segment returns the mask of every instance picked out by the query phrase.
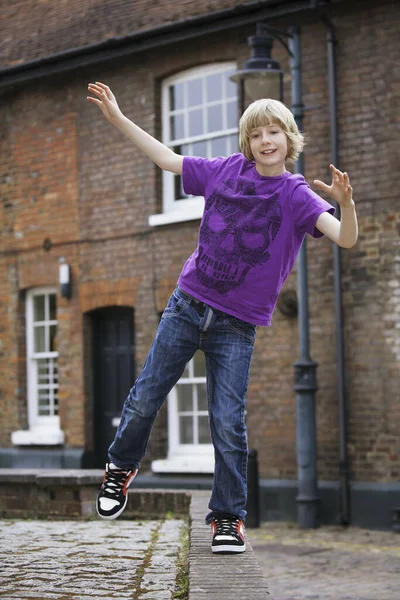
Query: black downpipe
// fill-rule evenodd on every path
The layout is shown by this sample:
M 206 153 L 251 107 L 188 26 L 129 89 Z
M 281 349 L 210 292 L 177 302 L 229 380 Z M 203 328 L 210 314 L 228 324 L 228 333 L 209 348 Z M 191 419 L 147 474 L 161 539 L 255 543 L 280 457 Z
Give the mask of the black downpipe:
M 349 463 L 347 446 L 348 440 L 348 407 L 345 376 L 344 323 L 341 280 L 342 276 L 341 257 L 341 249 L 337 244 L 333 244 L 334 289 L 335 311 L 336 346 L 336 355 L 338 390 L 339 429 L 339 508 L 337 518 L 338 524 L 348 525 L 351 519 L 350 510 L 350 500 Z M 336 44 L 335 27 L 325 14 L 320 15 L 327 28 L 328 83 L 329 90 L 331 162 L 339 169 L 337 111 L 337 74 L 335 48 Z M 338 217 L 340 218 L 340 206 L 335 202 L 335 206 Z

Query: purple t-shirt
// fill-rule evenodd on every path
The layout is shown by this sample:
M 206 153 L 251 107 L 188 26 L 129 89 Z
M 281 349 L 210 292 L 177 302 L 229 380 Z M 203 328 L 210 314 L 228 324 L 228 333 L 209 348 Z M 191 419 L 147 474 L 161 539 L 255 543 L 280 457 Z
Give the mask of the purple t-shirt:
M 215 308 L 253 324 L 268 326 L 282 286 L 291 271 L 307 232 L 314 237 L 322 237 L 322 233 L 314 227 L 318 218 L 325 210 L 333 214 L 335 209 L 312 191 L 302 175 L 294 175 L 288 172 L 278 176 L 269 177 L 260 175 L 255 168 L 255 163 L 246 159 L 240 152 L 227 158 L 206 159 L 198 157 L 185 157 L 183 163 L 183 186 L 186 193 L 205 197 L 205 207 L 200 226 L 198 247 L 185 263 L 178 281 L 179 288 Z

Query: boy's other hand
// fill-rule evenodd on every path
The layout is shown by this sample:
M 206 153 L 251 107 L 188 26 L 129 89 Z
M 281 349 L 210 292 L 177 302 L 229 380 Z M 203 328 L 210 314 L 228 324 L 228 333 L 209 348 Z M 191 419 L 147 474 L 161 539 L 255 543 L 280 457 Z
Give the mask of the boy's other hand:
M 98 97 L 96 99 L 90 96 L 86 97 L 88 101 L 99 106 L 104 115 L 110 122 L 114 122 L 119 118 L 123 116 L 119 108 L 115 97 L 110 88 L 106 85 L 100 82 L 96 82 L 95 84 L 89 83 L 88 88 L 89 92 Z
M 314 185 L 324 191 L 342 207 L 351 206 L 353 203 L 352 194 L 353 190 L 350 184 L 349 178 L 346 172 L 344 173 L 337 169 L 331 163 L 330 167 L 332 174 L 332 181 L 331 185 L 328 185 L 319 180 L 314 180 Z

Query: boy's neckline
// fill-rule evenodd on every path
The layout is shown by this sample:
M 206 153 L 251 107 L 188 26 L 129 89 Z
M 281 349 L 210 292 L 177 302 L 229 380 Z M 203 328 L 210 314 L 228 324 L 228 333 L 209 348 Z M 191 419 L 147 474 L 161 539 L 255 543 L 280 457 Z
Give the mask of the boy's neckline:
M 263 180 L 277 180 L 284 179 L 291 175 L 291 172 L 286 170 L 285 172 L 279 175 L 263 175 L 258 172 L 255 162 L 254 161 L 252 169 L 254 174 L 258 179 Z

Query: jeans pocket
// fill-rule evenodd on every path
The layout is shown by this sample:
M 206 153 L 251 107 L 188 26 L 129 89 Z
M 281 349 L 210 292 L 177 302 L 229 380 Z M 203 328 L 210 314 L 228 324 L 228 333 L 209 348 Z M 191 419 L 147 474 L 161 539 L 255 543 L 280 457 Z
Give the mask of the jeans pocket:
M 235 317 L 231 316 L 227 316 L 225 319 L 225 323 L 229 328 L 231 330 L 238 334 L 239 334 L 248 339 L 253 343 L 254 343 L 256 335 L 256 325 L 249 323 Z
M 190 303 L 182 297 L 178 298 L 177 296 L 173 294 L 170 299 L 167 306 L 162 314 L 162 318 L 172 317 L 181 315 L 185 310 Z

